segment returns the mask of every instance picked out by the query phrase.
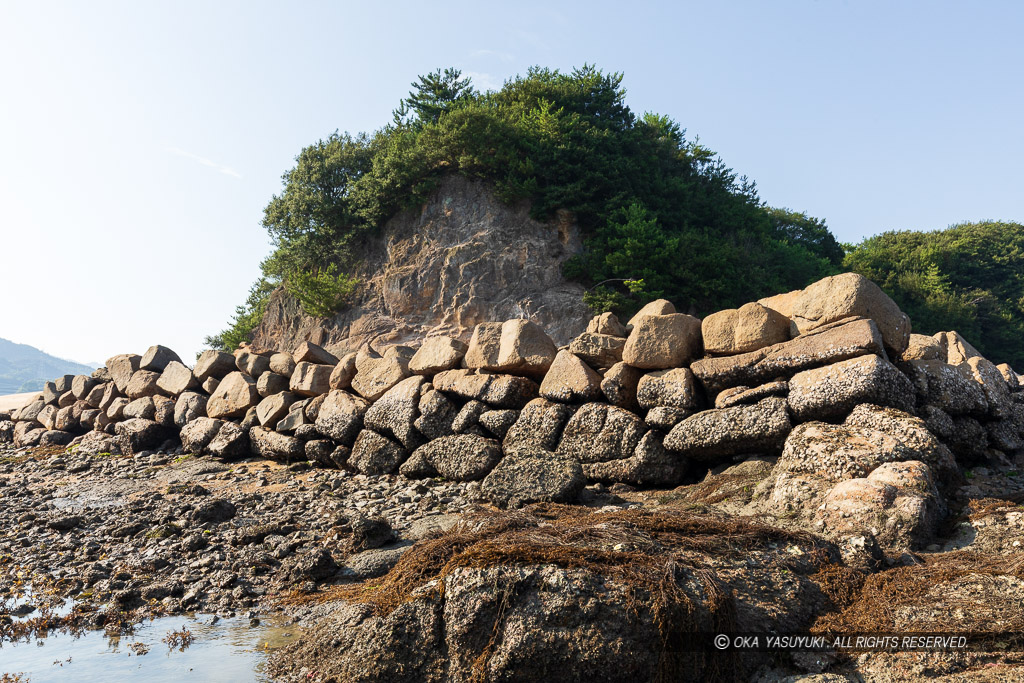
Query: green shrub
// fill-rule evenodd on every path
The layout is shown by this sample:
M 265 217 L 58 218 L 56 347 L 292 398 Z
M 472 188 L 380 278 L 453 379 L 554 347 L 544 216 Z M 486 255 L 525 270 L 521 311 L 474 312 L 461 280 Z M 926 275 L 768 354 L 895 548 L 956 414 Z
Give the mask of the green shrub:
M 358 287 L 358 279 L 339 272 L 336 265 L 331 264 L 326 268 L 298 271 L 291 274 L 285 281 L 285 290 L 297 300 L 307 315 L 322 317 L 328 317 L 339 311 L 348 303 Z
M 253 331 L 259 324 L 262 319 L 271 292 L 277 284 L 266 278 L 261 278 L 251 287 L 245 304 L 237 307 L 228 328 L 215 335 L 207 336 L 204 341 L 208 347 L 228 352 L 232 351 L 243 343 L 251 340 Z

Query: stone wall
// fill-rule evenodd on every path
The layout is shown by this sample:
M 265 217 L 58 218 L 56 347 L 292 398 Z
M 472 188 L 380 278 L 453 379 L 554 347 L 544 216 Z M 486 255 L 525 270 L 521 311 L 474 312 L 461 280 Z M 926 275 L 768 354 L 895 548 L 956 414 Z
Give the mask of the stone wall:
M 514 506 L 537 500 L 572 501 L 588 482 L 666 488 L 699 478 L 709 470 L 760 457 L 777 463 L 758 488 L 762 507 L 776 511 L 797 505 L 822 530 L 845 528 L 868 512 L 899 510 L 892 534 L 914 535 L 941 512 L 943 485 L 959 477 L 960 464 L 1013 458 L 1024 446 L 1024 398 L 1019 377 L 1009 366 L 990 363 L 954 331 L 928 337 L 910 333 L 910 321 L 876 285 L 856 274 L 843 274 L 792 292 L 698 319 L 676 311 L 670 301 L 652 301 L 623 326 L 611 313 L 597 316 L 565 346 L 559 347 L 538 324 L 525 319 L 477 323 L 468 344 L 448 336 L 428 336 L 415 346 L 393 345 L 378 353 L 366 348 L 339 358 L 309 341 L 281 353 L 205 351 L 191 368 L 165 346 L 113 357 L 91 376 L 65 376 L 48 383 L 39 399 L 0 421 L 0 438 L 19 446 L 71 446 L 87 453 L 173 449 L 230 459 L 254 455 L 286 461 L 304 460 L 366 474 L 482 481 L 482 492 L 499 506 Z

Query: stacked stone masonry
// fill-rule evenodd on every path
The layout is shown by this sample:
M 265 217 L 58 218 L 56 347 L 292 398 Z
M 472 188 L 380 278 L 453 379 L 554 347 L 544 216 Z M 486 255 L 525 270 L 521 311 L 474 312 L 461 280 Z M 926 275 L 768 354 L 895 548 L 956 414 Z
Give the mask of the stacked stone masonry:
M 469 340 L 429 337 L 417 347 L 367 348 L 339 357 L 307 341 L 290 353 L 241 348 L 234 352 L 204 351 L 191 368 L 169 348 L 154 345 L 142 355 L 118 354 L 90 376 L 64 376 L 47 383 L 39 398 L 9 415 L 0 415 L 0 438 L 18 447 L 55 446 L 132 455 L 149 450 L 183 447 L 185 452 L 233 459 L 251 455 L 353 470 L 363 474 L 482 481 L 483 492 L 499 505 L 572 500 L 588 482 L 671 488 L 710 470 L 758 458 L 777 463 L 758 487 L 766 506 L 812 510 L 819 528 L 848 532 L 857 506 L 918 511 L 891 533 L 912 537 L 941 509 L 941 498 L 931 494 L 959 476 L 960 465 L 1015 456 L 1024 446 L 1024 394 L 1021 377 L 1009 366 L 992 364 L 955 332 L 911 335 L 909 319 L 873 282 L 849 273 L 698 320 L 663 300 L 649 303 L 624 326 L 609 312 L 598 316 L 567 345 L 559 348 L 538 324 L 522 319 L 477 324 Z

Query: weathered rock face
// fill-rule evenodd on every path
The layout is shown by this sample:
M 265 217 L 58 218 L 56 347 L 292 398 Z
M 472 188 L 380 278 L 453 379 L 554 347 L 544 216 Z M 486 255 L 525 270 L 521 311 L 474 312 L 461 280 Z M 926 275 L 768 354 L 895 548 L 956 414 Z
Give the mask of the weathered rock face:
M 787 341 L 790 337 L 790 320 L 781 314 L 756 302 L 751 302 L 737 309 L 731 309 L 718 312 L 706 317 L 702 322 L 702 332 L 705 351 L 710 354 L 732 354 L 749 352 L 778 343 Z
M 511 207 L 502 203 L 481 183 L 454 176 L 442 180 L 437 190 L 420 210 L 405 212 L 389 221 L 358 255 L 364 266 L 355 274 L 365 283 L 360 300 L 325 325 L 321 320 L 302 315 L 296 302 L 280 290 L 273 293 L 263 320 L 254 335 L 254 346 L 293 349 L 303 341 L 313 341 L 337 355 L 357 350 L 364 344 L 400 343 L 419 339 L 431 332 L 467 341 L 476 323 L 522 317 L 540 324 L 557 344 L 566 343 L 584 329 L 591 316 L 582 301 L 583 286 L 563 280 L 560 264 L 583 248 L 577 227 L 567 215 L 545 224 L 531 219 L 527 203 Z
M 886 347 L 898 356 L 908 347 L 911 324 L 909 318 L 875 283 L 856 273 L 846 273 L 818 281 L 807 287 L 797 296 L 793 306 L 791 318 L 801 334 L 820 326 L 851 316 L 862 316 L 874 320 L 880 332 Z

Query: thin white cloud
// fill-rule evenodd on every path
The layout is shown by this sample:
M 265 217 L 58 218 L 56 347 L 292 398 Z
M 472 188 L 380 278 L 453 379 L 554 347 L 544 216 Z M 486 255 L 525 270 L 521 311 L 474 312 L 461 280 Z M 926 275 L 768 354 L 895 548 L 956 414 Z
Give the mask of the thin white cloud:
M 214 169 L 220 173 L 235 178 L 242 178 L 241 174 L 233 168 L 218 163 L 206 158 L 176 147 L 167 147 L 166 151 L 174 155 L 193 160 L 204 166 Z
M 502 52 L 488 49 L 478 49 L 471 53 L 472 58 L 496 58 L 504 62 L 509 62 L 514 61 L 514 55 L 506 52 Z
M 501 80 L 487 73 L 468 71 L 463 71 L 462 74 L 465 77 L 470 77 L 474 86 L 480 91 L 495 90 L 500 90 L 503 85 Z

